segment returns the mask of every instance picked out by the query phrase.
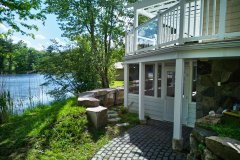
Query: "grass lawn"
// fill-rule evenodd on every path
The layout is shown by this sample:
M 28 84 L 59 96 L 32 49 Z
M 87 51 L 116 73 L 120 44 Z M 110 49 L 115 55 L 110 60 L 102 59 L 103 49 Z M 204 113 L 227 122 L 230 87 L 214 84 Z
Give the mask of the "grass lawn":
M 210 125 L 206 126 L 207 125 L 202 126 L 202 127 L 213 130 L 215 132 L 220 136 L 233 138 L 239 140 L 240 140 L 240 119 L 238 118 L 233 117 L 225 115 L 224 115 L 221 120 L 222 122 L 219 124 L 214 125 Z
M 124 85 L 124 81 L 114 81 L 110 86 L 110 88 L 114 88 L 123 86 Z
M 89 159 L 104 145 L 112 138 L 120 134 L 121 130 L 113 125 L 109 125 L 104 129 L 95 131 L 88 122 L 85 112 L 85 108 L 83 107 L 76 106 L 76 98 L 71 98 L 66 100 L 54 103 L 48 106 L 42 106 L 26 111 L 23 115 L 14 117 L 10 119 L 9 123 L 2 124 L 0 127 L 0 159 L 42 159 L 46 160 L 51 159 Z M 129 122 L 131 127 L 139 122 L 136 114 L 127 113 L 122 115 L 122 122 Z

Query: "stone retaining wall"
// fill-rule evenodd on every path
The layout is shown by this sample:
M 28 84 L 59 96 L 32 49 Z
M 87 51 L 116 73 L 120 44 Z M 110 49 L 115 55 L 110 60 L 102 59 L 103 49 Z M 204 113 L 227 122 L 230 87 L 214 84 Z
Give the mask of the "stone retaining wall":
M 81 93 L 79 96 L 78 100 L 78 104 L 81 105 L 88 107 L 96 107 L 96 101 L 99 101 L 100 106 L 109 107 L 116 105 L 122 105 L 124 101 L 124 88 L 122 87 L 117 87 L 119 88 L 112 89 L 108 88 L 104 89 L 98 89 Z M 87 100 L 88 99 L 90 100 Z

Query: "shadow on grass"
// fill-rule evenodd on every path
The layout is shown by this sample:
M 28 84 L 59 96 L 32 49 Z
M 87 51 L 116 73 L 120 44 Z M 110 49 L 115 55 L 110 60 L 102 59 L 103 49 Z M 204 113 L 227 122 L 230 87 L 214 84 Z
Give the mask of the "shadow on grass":
M 52 107 L 46 106 L 40 106 L 38 107 L 25 112 L 23 115 L 14 117 L 11 119 L 9 123 L 3 124 L 0 128 L 0 159 L 26 159 L 26 158 L 29 148 L 30 150 L 38 137 L 37 136 L 45 130 L 50 128 L 53 127 L 56 121 L 58 113 L 65 105 L 67 101 L 62 101 L 60 102 L 55 102 L 50 106 Z M 44 143 L 49 146 L 49 140 L 48 137 Z

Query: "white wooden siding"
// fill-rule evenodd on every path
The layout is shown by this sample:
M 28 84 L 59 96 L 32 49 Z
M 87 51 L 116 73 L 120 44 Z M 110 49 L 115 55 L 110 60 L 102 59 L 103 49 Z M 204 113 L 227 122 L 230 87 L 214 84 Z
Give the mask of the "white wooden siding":
M 155 120 L 164 120 L 164 105 L 165 101 L 162 99 L 153 97 L 145 96 L 144 97 L 144 103 L 145 111 L 145 115 Z M 188 103 L 188 101 L 184 99 L 183 102 L 183 111 L 182 124 L 184 124 L 191 127 L 194 127 L 194 125 L 196 117 L 196 104 L 194 103 Z M 128 94 L 128 103 L 129 111 L 134 113 L 138 113 L 139 109 L 138 110 L 139 104 L 138 102 L 139 96 L 135 94 Z

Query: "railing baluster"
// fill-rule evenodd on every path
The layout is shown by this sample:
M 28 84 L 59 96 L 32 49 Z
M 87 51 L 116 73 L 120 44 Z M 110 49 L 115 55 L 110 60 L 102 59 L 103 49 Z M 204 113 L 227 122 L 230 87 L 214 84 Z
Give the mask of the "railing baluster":
M 172 33 L 172 40 L 174 40 L 175 32 L 175 9 L 174 7 L 173 14 L 173 20 Z
M 204 0 L 201 0 L 201 4 L 200 13 L 200 25 L 199 36 L 202 36 L 203 34 L 203 30 L 202 32 L 203 28 L 203 21 L 204 7 Z
M 195 0 L 194 7 L 194 26 L 193 35 L 195 38 L 196 32 L 196 17 L 197 5 L 197 1 Z
M 212 22 L 213 20 L 212 24 L 213 22 L 212 27 L 212 33 L 214 36 L 215 32 L 215 25 L 216 11 L 216 0 L 213 0 L 213 15 L 212 19 L 213 17 Z
M 189 11 L 188 16 L 188 37 L 190 37 L 190 33 L 191 19 L 191 2 L 189 2 L 188 6 L 189 4 L 188 13 Z
M 225 25 L 226 21 L 227 5 L 227 0 L 220 0 L 220 7 L 219 22 L 219 31 L 220 37 L 218 38 L 224 39 L 225 35 L 224 36 L 225 32 Z
M 209 8 L 210 3 L 209 5 L 210 1 L 208 0 L 207 1 L 207 6 L 206 10 L 207 8 L 206 17 L 206 35 L 208 35 L 209 29 L 209 10 L 210 6 Z
M 179 30 L 178 32 L 179 27 L 178 27 L 180 23 L 179 18 L 179 9 L 180 11 L 179 7 L 177 7 L 177 11 L 176 20 L 176 32 L 175 39 L 178 39 L 179 37 Z M 178 22 L 179 22 L 179 23 L 178 24 Z

